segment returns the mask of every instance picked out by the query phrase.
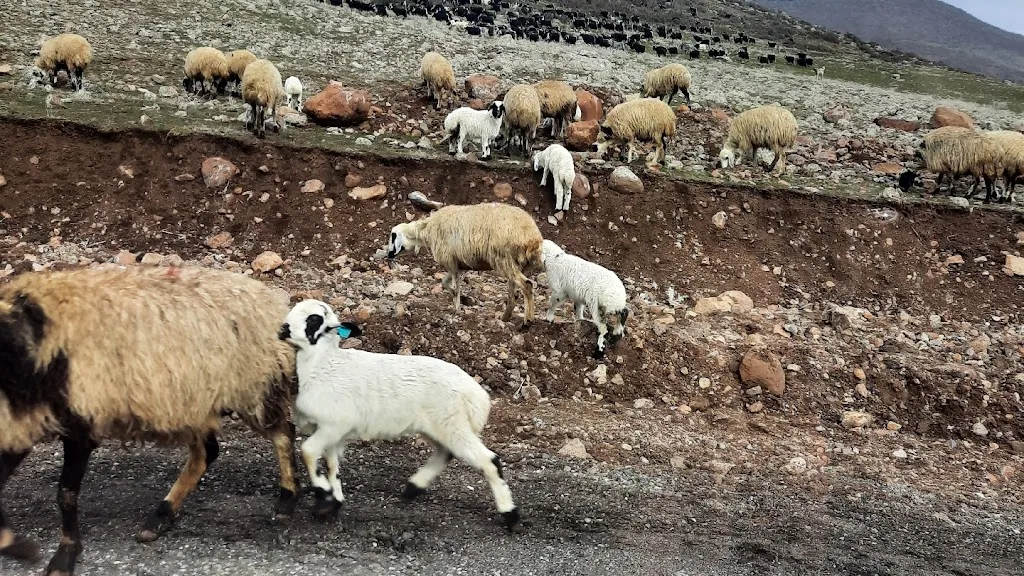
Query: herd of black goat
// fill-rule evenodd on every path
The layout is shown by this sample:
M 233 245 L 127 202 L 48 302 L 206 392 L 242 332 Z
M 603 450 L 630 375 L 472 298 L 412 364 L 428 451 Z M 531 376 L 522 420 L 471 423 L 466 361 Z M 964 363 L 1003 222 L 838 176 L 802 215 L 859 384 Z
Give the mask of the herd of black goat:
M 548 4 L 541 8 L 500 0 L 405 0 L 401 2 L 364 0 L 327 0 L 332 5 L 346 5 L 355 10 L 399 17 L 418 16 L 431 18 L 465 30 L 470 36 L 510 36 L 517 39 L 575 44 L 581 41 L 585 44 L 613 48 L 624 48 L 643 54 L 649 50 L 660 56 L 685 54 L 691 59 L 700 59 L 703 53 L 710 58 L 725 58 L 729 56 L 725 46 L 731 43 L 741 46 L 735 56 L 740 59 L 749 60 L 748 46 L 759 42 L 743 33 L 716 33 L 713 23 L 698 23 L 698 10 L 692 7 L 689 12 L 696 22 L 688 26 L 679 23 L 679 17 L 672 17 L 673 24 L 653 26 L 637 17 L 614 11 L 601 11 L 597 14 L 586 14 Z M 811 67 L 815 61 L 802 52 L 794 56 L 785 56 L 786 64 Z M 777 54 L 758 55 L 758 63 L 775 64 Z M 768 50 L 774 50 L 777 45 L 775 41 L 767 41 Z M 499 14 L 504 15 L 505 23 L 495 22 Z M 669 1 L 661 7 L 668 8 Z

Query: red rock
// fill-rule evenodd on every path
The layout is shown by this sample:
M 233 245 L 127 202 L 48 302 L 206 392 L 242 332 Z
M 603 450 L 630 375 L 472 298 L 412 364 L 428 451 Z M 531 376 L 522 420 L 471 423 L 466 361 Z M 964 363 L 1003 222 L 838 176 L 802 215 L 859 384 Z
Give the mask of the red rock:
M 272 271 L 283 265 L 283 260 L 276 252 L 270 251 L 265 251 L 255 258 L 251 265 L 252 269 L 257 273 L 268 272 Z
M 513 189 L 510 183 L 502 182 L 495 185 L 493 189 L 493 194 L 498 198 L 503 200 L 512 197 Z
M 891 163 L 880 163 L 873 166 L 872 170 L 879 173 L 893 175 L 901 173 L 904 169 L 899 164 Z
M 589 196 L 591 192 L 591 186 L 588 177 L 584 174 L 577 172 L 575 178 L 572 188 L 572 197 L 578 199 L 583 199 Z
M 603 104 L 600 98 L 585 90 L 577 90 L 576 93 L 578 105 L 581 111 L 581 116 L 580 121 L 596 121 L 600 120 L 603 114 Z
M 743 356 L 739 368 L 740 381 L 747 387 L 758 386 L 780 397 L 785 392 L 785 374 L 779 358 L 769 350 L 763 349 L 751 349 Z
M 967 128 L 974 128 L 973 120 L 966 114 L 954 108 L 942 106 L 935 109 L 935 111 L 931 119 L 931 126 L 933 129 L 947 126 L 955 126 Z
M 681 118 L 686 116 L 690 114 L 690 108 L 686 104 L 678 106 L 675 110 L 675 114 L 677 118 Z
M 835 123 L 843 119 L 849 119 L 850 115 L 846 109 L 842 107 L 836 107 L 823 113 L 823 118 L 826 122 Z
M 318 124 L 328 126 L 341 126 L 358 124 L 367 120 L 371 106 L 369 93 L 363 90 L 355 90 L 342 87 L 338 84 L 332 82 L 321 92 L 307 99 L 303 105 L 303 110 L 312 121 Z
M 349 173 L 345 177 L 344 182 L 345 188 L 353 188 L 358 186 L 362 182 L 362 178 L 359 174 Z
M 470 98 L 482 100 L 488 103 L 496 99 L 500 91 L 500 79 L 494 76 L 479 74 L 474 74 L 469 76 L 465 80 L 465 89 Z
M 480 99 L 471 99 L 468 103 L 469 107 L 475 110 L 483 110 L 487 108 L 488 104 Z
M 211 157 L 204 160 L 201 167 L 201 171 L 203 179 L 207 187 L 212 188 L 219 188 L 225 186 L 229 180 L 239 172 L 238 168 L 232 163 L 224 158 L 216 157 Z
M 713 117 L 720 122 L 725 123 L 729 123 L 730 119 L 728 112 L 723 109 L 716 108 L 711 111 Z
M 879 117 L 874 120 L 875 124 L 882 127 L 907 132 L 914 132 L 920 129 L 920 124 L 919 122 L 886 117 Z
M 578 151 L 588 151 L 597 139 L 599 131 L 598 120 L 590 120 L 588 121 L 574 122 L 568 126 L 566 134 L 566 147 L 571 150 Z

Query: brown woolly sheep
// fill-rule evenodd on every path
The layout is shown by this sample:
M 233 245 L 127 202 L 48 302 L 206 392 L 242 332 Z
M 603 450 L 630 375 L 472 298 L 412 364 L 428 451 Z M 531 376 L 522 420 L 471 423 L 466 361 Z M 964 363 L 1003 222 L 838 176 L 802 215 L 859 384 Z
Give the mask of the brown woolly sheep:
M 461 308 L 461 286 L 459 278 L 460 270 L 494 271 L 508 280 L 508 297 L 502 321 L 510 320 L 515 304 L 515 291 L 517 287 L 523 292 L 525 303 L 523 328 L 527 327 L 534 317 L 533 280 L 524 275 L 541 270 L 541 246 L 543 239 L 536 224 L 530 215 L 520 208 L 500 203 L 484 203 L 475 205 L 449 205 L 439 209 L 426 218 L 413 222 L 399 224 L 392 228 L 388 244 L 387 256 L 390 260 L 409 247 L 418 253 L 420 247 L 427 247 L 437 263 L 448 271 L 441 284 L 454 293 L 454 305 L 457 313 Z
M 756 165 L 759 148 L 770 148 L 774 154 L 774 158 L 768 169 L 770 173 L 775 171 L 778 166 L 778 174 L 784 174 L 787 150 L 795 144 L 798 128 L 796 120 L 790 111 L 780 106 L 762 106 L 742 112 L 732 120 L 727 137 L 719 156 L 723 168 L 734 167 L 743 156 L 750 152 Z
M 614 144 L 628 144 L 627 163 L 632 162 L 635 155 L 635 143 L 638 140 L 655 143 L 655 162 L 664 162 L 668 142 L 674 137 L 676 128 L 676 115 L 669 105 L 656 98 L 643 98 L 625 102 L 614 107 L 608 114 L 602 126 L 593 150 L 602 155 Z
M 32 71 L 39 80 L 48 80 L 52 83 L 56 80 L 57 74 L 62 70 L 66 72 L 73 86 L 78 90 L 83 90 L 83 78 L 84 72 L 93 59 L 93 53 L 90 43 L 83 37 L 77 34 L 62 34 L 43 42 L 39 54 L 34 63 L 36 70 Z
M 241 90 L 241 80 L 247 66 L 258 59 L 251 51 L 244 50 L 236 50 L 228 53 L 226 57 L 228 66 L 228 84 L 234 84 L 239 93 Z
M 272 128 L 276 132 L 283 124 L 278 124 L 277 117 L 277 106 L 285 96 L 280 71 L 268 60 L 260 59 L 253 62 L 247 66 L 242 78 L 242 100 L 252 108 L 247 117 L 246 127 L 251 130 L 260 138 L 264 137 L 266 113 L 269 109 L 273 124 Z
M 189 458 L 173 487 L 146 520 L 136 538 L 144 542 L 155 540 L 167 528 L 218 453 L 217 433 L 223 411 L 236 411 L 252 428 L 273 440 L 281 473 L 276 511 L 279 520 L 292 516 L 298 492 L 293 446 L 294 430 L 288 419 L 294 388 L 294 352 L 277 334 L 289 304 L 273 288 L 239 274 L 196 268 L 124 268 L 110 266 L 59 272 L 22 274 L 0 289 L 0 447 L 0 490 L 35 444 L 56 434 L 63 442 L 64 456 L 57 501 L 62 518 L 62 537 L 45 573 L 71 575 L 81 548 L 77 499 L 91 451 L 104 439 L 189 445 Z M 30 559 L 39 553 L 37 544 L 13 532 L 0 508 L 0 555 Z
M 1002 149 L 993 139 L 978 131 L 968 128 L 949 126 L 936 129 L 925 135 L 916 153 L 926 169 L 939 175 L 937 181 L 937 190 L 946 174 L 951 176 L 950 194 L 952 195 L 956 177 L 970 175 L 974 177 L 974 183 L 967 196 L 973 196 L 983 179 L 986 186 L 986 203 L 995 198 L 994 183 L 998 176 Z
M 578 120 L 581 114 L 578 104 L 576 95 L 572 88 L 565 82 L 554 80 L 543 80 L 533 85 L 540 100 L 542 117 L 554 119 L 551 137 L 562 138 L 570 122 Z
M 646 75 L 641 95 L 644 97 L 657 98 L 667 97 L 665 101 L 668 105 L 677 92 L 682 92 L 688 106 L 691 101 L 689 90 L 691 85 L 691 74 L 682 64 L 673 63 L 660 68 L 649 71 Z
M 440 109 L 443 100 L 454 102 L 455 97 L 456 81 L 452 67 L 447 59 L 437 52 L 429 52 L 422 58 L 420 73 L 423 82 L 426 86 L 428 98 L 433 98 L 435 102 L 435 108 Z
M 540 125 L 542 117 L 541 101 L 537 91 L 532 85 L 524 84 L 518 84 L 509 89 L 502 100 L 505 108 L 505 115 L 502 127 L 502 133 L 494 144 L 501 149 L 505 149 L 514 142 L 520 145 L 524 158 L 530 158 L 537 130 Z M 511 149 L 507 154 L 511 156 Z
M 207 94 L 214 89 L 216 94 L 223 94 L 227 85 L 229 77 L 228 62 L 224 54 L 220 50 L 210 47 L 200 47 L 191 51 L 186 55 L 184 67 L 185 77 L 182 82 L 185 92 Z
M 990 132 L 986 134 L 998 144 L 1001 149 L 1000 166 L 1002 175 L 1005 181 L 1004 197 L 1000 198 L 1002 202 L 1012 202 L 1014 190 L 1018 179 L 1024 176 L 1024 134 L 1014 131 L 1003 130 Z

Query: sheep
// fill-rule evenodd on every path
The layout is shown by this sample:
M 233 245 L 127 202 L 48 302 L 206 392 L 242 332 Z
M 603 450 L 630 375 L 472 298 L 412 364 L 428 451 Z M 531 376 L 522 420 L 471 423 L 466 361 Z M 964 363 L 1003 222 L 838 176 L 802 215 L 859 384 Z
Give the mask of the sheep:
M 636 140 L 654 142 L 656 147 L 655 162 L 663 162 L 665 158 L 665 150 L 670 140 L 674 137 L 676 128 L 676 115 L 669 105 L 657 98 L 642 98 L 625 102 L 614 107 L 608 114 L 599 132 L 597 141 L 593 146 L 594 151 L 603 155 L 611 145 L 628 143 L 628 152 L 627 163 L 632 162 L 634 158 Z
M 209 89 L 213 88 L 217 94 L 222 94 L 227 86 L 229 75 L 228 61 L 220 50 L 210 47 L 200 47 L 191 51 L 186 55 L 184 69 L 185 75 L 182 84 L 186 92 L 207 94 Z
M 442 100 L 449 100 L 454 101 L 455 96 L 456 84 L 454 73 L 450 63 L 443 56 L 436 52 L 429 52 L 422 58 L 420 73 L 423 82 L 426 86 L 428 98 L 433 98 L 435 102 L 435 108 L 440 109 Z
M 258 59 L 253 53 L 247 50 L 235 50 L 226 55 L 228 70 L 228 83 L 233 85 L 240 94 L 241 88 L 241 80 L 247 66 Z
M 572 194 L 572 189 L 575 178 L 575 167 L 571 153 L 560 144 L 552 144 L 544 150 L 535 153 L 533 159 L 533 171 L 543 169 L 540 185 L 545 186 L 549 171 L 551 174 L 554 188 L 555 204 L 556 211 L 568 210 Z
M 442 286 L 454 293 L 455 312 L 461 311 L 461 284 L 459 278 L 461 270 L 494 271 L 508 280 L 508 296 L 502 321 L 510 321 L 515 302 L 515 291 L 517 287 L 523 292 L 525 305 L 523 327 L 528 327 L 534 316 L 533 280 L 525 275 L 540 269 L 542 235 L 529 213 L 519 208 L 499 203 L 483 203 L 474 205 L 451 205 L 442 207 L 424 219 L 394 226 L 391 231 L 386 256 L 391 260 L 404 250 L 411 248 L 418 252 L 420 247 L 428 247 L 435 261 L 448 272 L 442 281 Z
M 291 76 L 284 82 L 284 91 L 286 96 L 288 108 L 292 106 L 293 96 L 297 101 L 297 109 L 301 109 L 302 105 L 302 97 L 303 87 L 299 79 L 295 76 Z
M 446 136 L 440 143 L 449 141 L 449 154 L 464 155 L 463 145 L 467 138 L 479 138 L 482 160 L 490 159 L 490 144 L 500 134 L 504 113 L 504 105 L 502 101 L 495 101 L 490 104 L 486 110 L 476 110 L 469 107 L 461 107 L 449 113 L 444 122 Z
M 1000 201 L 1007 202 L 1012 202 L 1016 182 L 1024 173 L 1024 134 L 1014 131 L 1002 130 L 987 133 L 988 137 L 994 141 L 1001 149 L 1000 162 L 1001 173 L 1005 181 L 1005 194 Z
M 545 239 L 542 243 L 542 259 L 551 292 L 546 320 L 553 323 L 557 309 L 568 299 L 573 301 L 575 311 L 574 318 L 582 321 L 584 306 L 590 311 L 592 321 L 598 328 L 598 337 L 593 354 L 596 359 L 605 355 L 608 326 L 605 322 L 606 316 L 613 315 L 613 329 L 609 342 L 613 347 L 624 333 L 626 320 L 629 314 L 625 289 L 621 281 L 615 273 L 597 264 L 567 253 L 555 243 Z
M 528 158 L 532 150 L 537 130 L 541 123 L 542 117 L 541 101 L 536 89 L 532 85 L 524 84 L 519 84 L 510 88 L 506 93 L 503 99 L 505 110 L 505 118 L 503 122 L 502 131 L 496 144 L 501 149 L 507 149 L 510 144 L 519 143 L 524 158 Z M 510 150 L 507 155 L 512 155 Z
M 816 78 L 823 79 L 824 77 L 825 71 L 825 67 L 815 68 L 816 76 Z
M 551 136 L 560 139 L 564 136 L 567 127 L 571 121 L 578 121 L 581 116 L 581 110 L 578 104 L 576 94 L 567 83 L 555 80 L 544 80 L 533 84 L 540 100 L 542 118 L 554 118 Z
M 646 75 L 641 93 L 642 97 L 657 98 L 667 97 L 665 101 L 668 105 L 677 92 L 682 93 L 688 106 L 691 102 L 689 90 L 691 85 L 691 75 L 685 67 L 677 63 L 673 63 L 660 68 L 649 71 Z
M 280 330 L 280 337 L 295 347 L 299 389 L 295 403 L 294 418 L 299 428 L 310 435 L 301 445 L 301 454 L 316 494 L 315 515 L 323 517 L 334 516 L 344 499 L 337 468 L 348 442 L 354 440 L 392 439 L 418 433 L 434 444 L 435 450 L 421 468 L 409 478 L 402 493 L 403 500 L 411 501 L 426 491 L 451 459 L 457 458 L 482 472 L 490 485 L 497 507 L 510 531 L 521 530 L 521 515 L 504 478 L 500 458 L 483 444 L 480 437 L 490 411 L 490 396 L 470 375 L 457 366 L 433 357 L 374 353 L 340 347 L 339 328 L 352 337 L 363 333 L 355 323 L 342 323 L 328 305 L 318 300 L 304 300 L 293 306 Z M 321 456 L 327 461 L 327 478 L 317 472 Z
M 279 521 L 292 516 L 298 493 L 293 447 L 294 433 L 288 419 L 294 381 L 294 350 L 277 338 L 282 316 L 287 313 L 287 300 L 271 287 L 244 275 L 199 268 L 154 268 L 105 266 L 54 272 L 24 273 L 0 288 L 0 444 L 0 490 L 35 444 L 57 435 L 63 442 L 64 458 L 57 503 L 62 517 L 62 539 L 45 573 L 71 575 L 81 548 L 77 499 L 90 454 L 103 439 L 188 445 L 190 457 L 173 487 L 144 522 L 135 539 L 148 543 L 167 530 L 184 502 L 218 454 L 217 436 L 223 411 L 236 411 L 252 428 L 273 440 L 281 475 L 276 512 Z M 39 547 L 25 537 L 15 535 L 0 507 L 0 555 L 35 558 Z
M 794 145 L 798 129 L 797 121 L 791 112 L 780 106 L 762 106 L 745 111 L 733 119 L 726 139 L 719 155 L 722 168 L 734 167 L 748 151 L 756 164 L 760 147 L 771 148 L 775 157 L 767 170 L 773 173 L 778 165 L 778 174 L 784 174 L 787 150 Z
M 994 181 L 998 175 L 1002 149 L 995 141 L 980 132 L 967 128 L 949 126 L 936 129 L 925 135 L 914 155 L 920 159 L 927 170 L 938 174 L 937 190 L 947 173 L 953 179 L 963 175 L 970 175 L 974 177 L 974 184 L 968 194 L 968 198 L 975 193 L 980 182 L 984 179 L 986 186 L 986 203 L 995 198 Z M 952 195 L 953 187 L 951 183 L 950 191 Z
M 93 51 L 89 42 L 81 35 L 68 33 L 59 35 L 44 41 L 34 62 L 33 76 L 40 81 L 47 81 L 52 85 L 56 80 L 57 74 L 62 70 L 66 72 L 70 81 L 77 91 L 83 90 L 84 86 L 83 79 L 84 71 L 92 61 Z
M 258 59 L 246 67 L 242 80 L 242 100 L 251 107 L 251 114 L 247 117 L 246 128 L 252 130 L 260 138 L 264 137 L 265 125 L 265 114 L 269 108 L 270 116 L 275 131 L 281 129 L 276 119 L 277 106 L 284 95 L 280 72 L 269 60 Z

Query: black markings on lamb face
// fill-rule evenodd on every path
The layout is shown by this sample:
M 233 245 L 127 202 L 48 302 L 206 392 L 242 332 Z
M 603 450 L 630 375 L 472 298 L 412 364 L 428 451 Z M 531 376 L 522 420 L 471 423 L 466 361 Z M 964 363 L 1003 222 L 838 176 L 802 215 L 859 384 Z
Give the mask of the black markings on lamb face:
M 37 368 L 35 360 L 39 343 L 46 334 L 50 321 L 41 307 L 28 296 L 19 294 L 8 313 L 0 315 L 0 395 L 4 396 L 15 414 L 20 414 L 46 404 L 59 410 L 66 404 L 66 392 L 69 374 L 67 356 L 61 351 L 42 369 Z
M 305 334 L 309 342 L 314 345 L 318 342 L 320 335 L 318 333 L 324 322 L 324 317 L 318 314 L 312 314 L 307 317 Z

